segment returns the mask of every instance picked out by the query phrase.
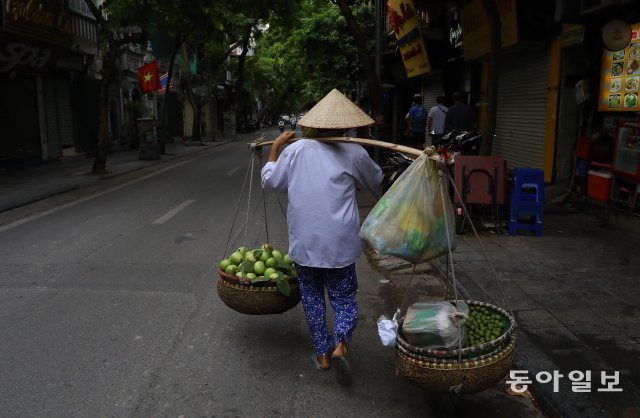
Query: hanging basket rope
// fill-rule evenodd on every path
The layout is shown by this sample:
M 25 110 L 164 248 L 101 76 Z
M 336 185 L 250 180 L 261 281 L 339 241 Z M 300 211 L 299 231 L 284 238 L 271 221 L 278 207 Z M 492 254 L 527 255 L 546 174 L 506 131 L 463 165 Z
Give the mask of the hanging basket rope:
M 497 282 L 509 312 L 489 303 L 471 300 L 460 301 L 454 267 L 452 245 L 449 235 L 450 225 L 444 221 L 448 247 L 446 280 L 449 281 L 449 266 L 451 270 L 451 282 L 455 300 L 450 301 L 453 305 L 463 301 L 470 306 L 482 307 L 498 313 L 506 324 L 506 330 L 498 337 L 485 343 L 462 348 L 462 339 L 458 339 L 458 347 L 454 349 L 426 349 L 409 344 L 399 330 L 396 347 L 396 371 L 426 390 L 439 393 L 471 394 L 489 388 L 505 377 L 514 362 L 517 351 L 516 336 L 516 323 L 507 299 L 493 267 L 481 243 L 482 248 L 493 276 Z M 460 194 L 444 162 L 442 159 L 434 161 L 438 166 L 439 179 L 438 188 L 444 208 L 445 198 L 443 180 L 451 184 L 455 193 Z M 414 265 L 402 305 L 404 309 L 415 270 Z M 462 206 L 466 216 L 470 216 L 463 202 Z M 479 235 L 472 225 L 476 237 L 480 241 Z M 431 154 L 435 151 L 427 148 L 426 153 Z M 398 326 L 400 331 L 402 323 L 400 319 Z
M 254 284 L 243 282 L 240 278 L 224 272 L 218 267 L 217 293 L 221 301 L 230 308 L 240 313 L 254 315 L 279 314 L 294 308 L 301 300 L 300 290 L 296 278 L 292 277 L 285 278 L 288 283 L 289 294 L 285 295 L 278 286 L 275 279 Z M 251 156 L 236 207 L 224 251 L 223 257 L 226 256 L 242 199 L 248 182 L 247 212 L 245 220 L 243 245 L 246 246 L 247 242 L 251 207 L 251 199 L 256 158 L 260 158 L 256 150 L 252 148 Z M 264 189 L 262 193 L 264 221 L 267 242 L 269 242 L 269 231 L 267 221 L 267 208 Z M 284 216 L 284 209 L 276 195 L 277 202 Z

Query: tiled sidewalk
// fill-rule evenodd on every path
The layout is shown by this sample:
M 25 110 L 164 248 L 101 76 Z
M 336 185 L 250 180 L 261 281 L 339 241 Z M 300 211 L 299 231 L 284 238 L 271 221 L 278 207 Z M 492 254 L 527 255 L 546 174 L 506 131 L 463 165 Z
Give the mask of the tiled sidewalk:
M 453 255 L 455 277 L 461 293 L 467 297 L 491 302 L 513 311 L 520 327 L 518 369 L 527 370 L 533 381 L 533 390 L 549 409 L 564 417 L 609 416 L 617 417 L 640 416 L 640 258 L 638 254 L 640 238 L 631 231 L 603 227 L 596 219 L 578 212 L 556 211 L 552 209 L 545 214 L 543 236 L 482 234 L 479 240 L 473 235 L 458 236 L 458 247 Z M 592 371 L 592 387 L 589 393 L 574 393 L 568 375 L 573 370 Z M 619 371 L 621 393 L 601 392 L 601 372 L 613 373 Z M 534 377 L 539 371 L 563 373 L 558 391 L 554 392 L 552 384 L 536 384 Z M 446 261 L 444 256 L 433 263 L 444 275 Z M 501 286 L 508 301 L 502 297 Z

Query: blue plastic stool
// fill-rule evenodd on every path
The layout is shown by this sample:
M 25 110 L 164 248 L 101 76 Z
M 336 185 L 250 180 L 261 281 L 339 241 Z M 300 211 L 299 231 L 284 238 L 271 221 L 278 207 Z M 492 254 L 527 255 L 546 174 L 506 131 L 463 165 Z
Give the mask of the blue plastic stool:
M 542 225 L 544 209 L 544 173 L 542 169 L 522 168 L 514 168 L 513 172 L 514 176 L 510 203 L 511 205 L 508 229 L 510 235 L 515 235 L 518 230 L 522 230 L 535 231 L 537 236 L 542 236 Z

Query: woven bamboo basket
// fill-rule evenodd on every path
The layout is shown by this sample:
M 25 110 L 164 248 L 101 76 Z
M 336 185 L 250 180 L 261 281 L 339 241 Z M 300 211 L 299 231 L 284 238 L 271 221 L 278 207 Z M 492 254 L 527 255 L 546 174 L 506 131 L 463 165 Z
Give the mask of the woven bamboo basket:
M 416 353 L 409 350 L 399 343 L 395 346 L 399 350 L 405 355 L 413 359 L 422 361 L 423 362 L 431 364 L 457 364 L 458 360 L 461 356 L 457 356 L 454 358 L 445 358 L 424 356 Z M 464 360 L 471 358 L 475 361 L 485 359 L 500 352 L 504 347 L 496 347 L 496 348 L 481 354 L 474 353 L 472 357 L 462 355 L 461 357 Z
M 396 348 L 396 371 L 424 389 L 434 392 L 443 393 L 472 394 L 487 389 L 493 386 L 507 375 L 514 361 L 517 351 L 516 336 L 514 332 L 505 347 L 494 353 L 460 361 L 453 361 L 445 359 L 430 358 L 418 355 L 417 357 L 409 354 L 398 346 Z
M 416 346 L 409 343 L 400 331 L 397 337 L 397 344 L 409 352 L 431 358 L 454 359 L 458 360 L 460 353 L 464 359 L 473 358 L 495 352 L 507 345 L 515 329 L 515 319 L 505 310 L 497 306 L 485 302 L 472 300 L 463 300 L 469 306 L 485 307 L 500 314 L 502 318 L 503 326 L 506 330 L 497 338 L 482 344 L 460 349 L 429 349 Z
M 248 285 L 240 283 L 239 279 L 233 276 L 227 274 L 218 269 L 218 273 L 219 277 L 217 287 L 218 296 L 228 307 L 240 313 L 252 315 L 280 314 L 293 308 L 300 302 L 301 298 L 299 287 L 296 278 L 288 278 L 291 290 L 289 296 L 286 296 L 280 292 L 276 286 L 275 281 L 264 282 L 257 285 Z

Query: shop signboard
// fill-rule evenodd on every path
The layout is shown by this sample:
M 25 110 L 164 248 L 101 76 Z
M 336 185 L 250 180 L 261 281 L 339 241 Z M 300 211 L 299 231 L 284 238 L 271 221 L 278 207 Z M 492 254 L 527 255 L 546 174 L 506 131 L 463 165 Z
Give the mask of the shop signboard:
M 423 37 L 421 35 L 419 30 L 417 14 L 412 0 L 389 0 L 387 3 L 387 13 L 392 27 L 396 37 L 396 43 L 400 50 L 406 74 L 409 78 L 430 72 L 431 69 Z
M 640 23 L 631 25 L 632 32 L 631 41 L 628 46 L 624 49 L 617 51 L 604 50 L 602 61 L 599 99 L 598 106 L 598 111 L 640 111 L 640 105 L 638 99 L 640 80 Z
M 473 0 L 462 8 L 461 15 L 462 22 L 464 59 L 467 61 L 489 54 L 491 46 L 490 39 L 490 30 L 485 10 L 481 0 Z M 500 18 L 501 26 L 501 46 L 502 48 L 514 45 L 518 43 L 518 31 L 516 7 L 515 0 L 497 0 L 496 4 Z
M 70 47 L 72 38 L 72 28 L 70 12 L 68 6 L 68 2 L 62 2 L 58 0 L 43 0 L 39 1 L 27 0 L 0 0 L 2 5 L 3 25 L 2 29 L 7 33 L 65 47 Z
M 459 10 L 455 9 L 452 15 L 449 27 L 449 33 L 447 49 L 447 62 L 453 62 L 461 60 L 464 58 L 463 51 L 463 33 Z
M 559 37 L 560 45 L 563 48 L 581 44 L 584 39 L 585 29 L 585 25 L 569 24 L 562 24 L 562 31 Z

